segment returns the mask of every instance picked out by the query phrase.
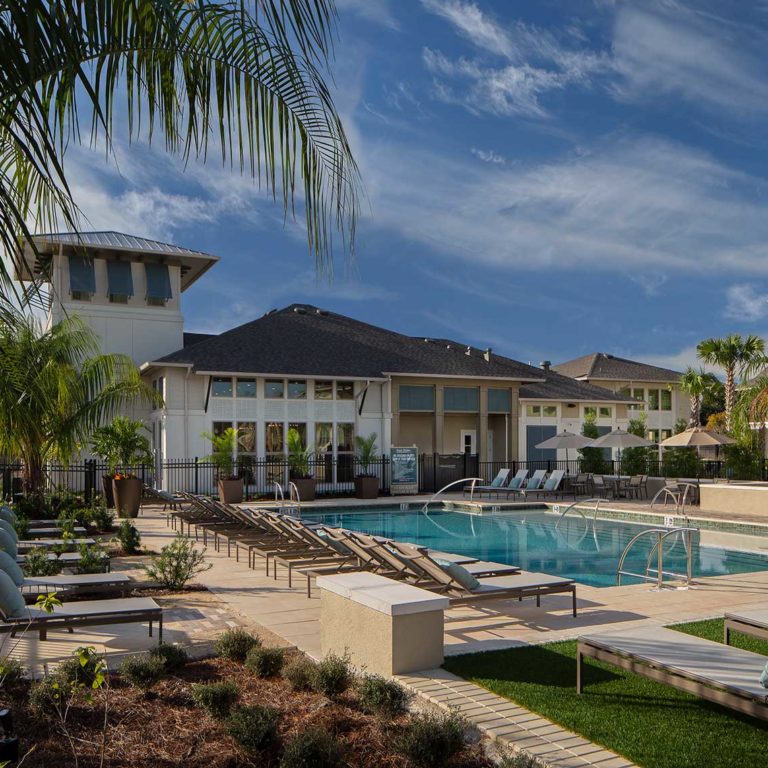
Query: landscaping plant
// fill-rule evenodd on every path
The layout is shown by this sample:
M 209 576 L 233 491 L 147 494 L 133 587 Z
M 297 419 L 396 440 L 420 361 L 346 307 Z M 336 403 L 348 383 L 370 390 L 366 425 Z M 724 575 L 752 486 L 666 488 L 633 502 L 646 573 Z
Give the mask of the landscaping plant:
M 35 547 L 26 553 L 23 568 L 25 575 L 29 577 L 58 575 L 62 567 L 58 560 L 49 558 L 49 554 L 47 550 L 39 547 Z
M 95 503 L 86 509 L 86 516 L 87 522 L 93 526 L 99 533 L 110 533 L 113 529 L 115 515 L 113 511 L 107 509 L 105 505 L 101 503 Z
M 165 668 L 168 672 L 176 672 L 183 668 L 187 663 L 189 658 L 185 649 L 179 645 L 175 644 L 171 644 L 163 642 L 150 651 L 150 655 L 163 661 Z
M 285 664 L 282 670 L 282 676 L 294 691 L 311 690 L 313 686 L 313 682 L 315 678 L 315 670 L 316 664 L 305 656 L 301 655 Z
M 193 684 L 191 690 L 192 698 L 196 705 L 202 708 L 211 716 L 217 719 L 226 719 L 239 697 L 239 692 L 235 683 L 229 680 Z
M 138 656 L 132 656 L 125 659 L 120 668 L 120 673 L 123 678 L 133 685 L 147 691 L 165 675 L 166 665 L 164 659 L 157 655 L 151 653 Z
M 357 690 L 361 705 L 365 711 L 376 714 L 386 718 L 392 718 L 406 711 L 411 695 L 404 687 L 395 681 L 376 674 L 364 674 L 357 684 Z
M 79 546 L 80 560 L 75 566 L 75 571 L 79 574 L 89 574 L 102 573 L 106 572 L 107 566 L 109 561 L 105 556 L 104 548 L 100 544 L 88 545 L 84 543 Z
M 27 675 L 27 671 L 23 664 L 19 661 L 7 656 L 0 659 L 0 690 L 11 688 L 19 684 Z
M 205 548 L 201 551 L 190 541 L 179 532 L 173 542 L 163 547 L 158 555 L 154 556 L 149 564 L 144 567 L 149 578 L 160 583 L 163 587 L 173 590 L 181 590 L 192 577 L 211 568 L 212 564 L 205 562 Z
M 123 554 L 130 555 L 135 554 L 139 551 L 141 538 L 139 532 L 129 519 L 123 519 L 120 524 L 117 535 Z
M 212 452 L 210 456 L 204 458 L 204 461 L 213 463 L 217 470 L 217 480 L 233 480 L 238 478 L 234 471 L 234 457 L 239 433 L 237 429 L 230 427 L 217 434 L 207 432 L 201 433 L 201 437 L 211 442 Z
M 284 651 L 280 648 L 268 648 L 260 645 L 256 645 L 249 651 L 245 660 L 245 666 L 258 677 L 272 677 L 278 674 L 283 667 L 284 659 Z
M 235 661 L 244 662 L 252 648 L 262 645 L 260 639 L 252 635 L 242 628 L 232 628 L 225 631 L 218 636 L 215 642 L 215 650 L 217 655 Z
M 341 656 L 331 653 L 314 666 L 311 685 L 312 689 L 333 699 L 346 691 L 352 681 L 352 673 L 350 667 L 350 661 L 348 656 Z
M 398 750 L 417 768 L 442 768 L 450 759 L 464 748 L 467 722 L 454 711 L 447 713 L 434 713 L 430 712 L 414 714 L 404 726 L 403 730 L 396 742 Z
M 280 768 L 337 768 L 343 765 L 340 746 L 336 738 L 326 730 L 316 727 L 301 729 L 287 744 L 280 761 Z
M 237 707 L 230 713 L 226 720 L 226 729 L 230 736 L 246 751 L 253 753 L 268 746 L 277 739 L 277 726 L 280 716 L 279 711 L 270 705 L 256 705 Z

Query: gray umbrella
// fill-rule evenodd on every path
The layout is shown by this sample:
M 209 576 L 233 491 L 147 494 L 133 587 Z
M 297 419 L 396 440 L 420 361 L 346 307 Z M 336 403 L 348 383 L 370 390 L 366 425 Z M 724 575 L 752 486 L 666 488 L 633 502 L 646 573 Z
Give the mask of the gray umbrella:
M 568 462 L 568 449 L 578 449 L 586 447 L 590 445 L 592 441 L 590 438 L 564 430 L 564 431 L 536 445 L 535 448 L 540 449 L 565 449 L 566 453 L 566 462 Z
M 587 447 L 604 448 L 617 448 L 618 452 L 617 456 L 619 461 L 621 460 L 621 453 L 623 449 L 637 447 L 646 447 L 654 445 L 654 443 L 644 438 L 633 434 L 618 428 L 606 434 L 592 440 Z

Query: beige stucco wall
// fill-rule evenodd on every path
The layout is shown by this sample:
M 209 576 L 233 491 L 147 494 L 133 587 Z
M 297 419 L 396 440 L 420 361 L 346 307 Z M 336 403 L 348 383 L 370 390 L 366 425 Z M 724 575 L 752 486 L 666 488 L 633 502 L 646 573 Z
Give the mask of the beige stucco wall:
M 724 484 L 701 484 L 700 489 L 700 510 L 705 511 L 711 511 L 737 515 L 754 515 L 768 519 L 768 486 L 732 483 Z
M 421 453 L 431 453 L 435 451 L 433 435 L 434 421 L 434 415 L 425 413 L 402 413 L 399 419 L 399 431 L 396 435 L 393 429 L 392 445 L 403 446 L 416 445 Z

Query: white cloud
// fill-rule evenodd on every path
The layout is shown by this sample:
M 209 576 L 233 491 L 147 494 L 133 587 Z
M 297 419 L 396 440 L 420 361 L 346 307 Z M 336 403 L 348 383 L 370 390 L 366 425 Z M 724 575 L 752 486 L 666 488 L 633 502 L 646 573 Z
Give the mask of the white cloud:
M 341 13 L 348 12 L 355 14 L 370 21 L 395 29 L 400 28 L 391 10 L 389 0 L 336 0 L 336 7 Z
M 374 215 L 373 224 L 393 229 L 439 254 L 479 266 L 484 263 L 514 269 L 583 270 L 594 267 L 626 275 L 677 275 L 706 270 L 758 274 L 768 274 L 768 204 L 754 193 L 765 188 L 766 181 L 733 170 L 702 152 L 662 139 L 627 137 L 602 143 L 591 152 L 513 168 L 450 159 L 402 145 L 381 145 L 360 154 Z M 647 280 L 646 290 L 658 289 L 658 281 Z
M 493 150 L 484 150 L 474 147 L 469 150 L 477 158 L 484 162 L 499 165 L 506 165 L 506 158 Z
M 745 322 L 752 322 L 760 320 L 768 316 L 768 294 L 760 294 L 753 285 L 746 283 L 731 285 L 726 291 L 727 304 L 724 313 L 726 317 Z
M 488 51 L 509 58 L 516 54 L 514 43 L 504 27 L 488 16 L 473 2 L 463 2 L 459 0 L 422 0 L 422 5 L 429 11 L 447 20 L 465 37 L 475 45 Z

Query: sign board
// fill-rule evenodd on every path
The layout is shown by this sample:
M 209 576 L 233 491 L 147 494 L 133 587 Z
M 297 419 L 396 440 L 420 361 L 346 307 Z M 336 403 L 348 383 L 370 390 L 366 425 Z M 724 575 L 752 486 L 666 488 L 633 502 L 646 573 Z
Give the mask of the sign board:
M 419 489 L 418 476 L 418 449 L 415 445 L 408 447 L 392 447 L 390 457 L 391 479 L 390 483 L 392 495 L 417 494 Z

